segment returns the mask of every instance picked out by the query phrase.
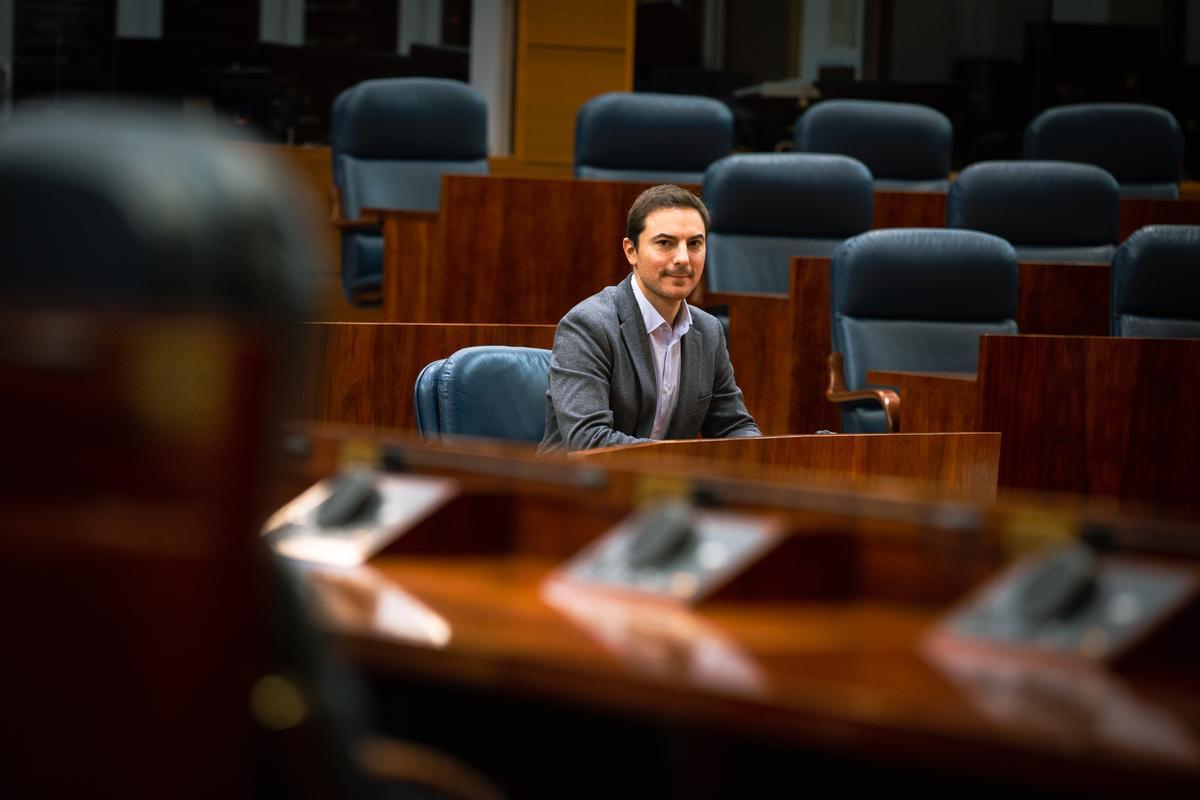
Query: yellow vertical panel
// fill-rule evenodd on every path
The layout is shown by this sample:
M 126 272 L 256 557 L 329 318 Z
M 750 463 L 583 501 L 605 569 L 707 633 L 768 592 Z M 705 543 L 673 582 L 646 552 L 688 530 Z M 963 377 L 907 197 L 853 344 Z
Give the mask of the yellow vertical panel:
M 519 14 L 528 21 L 525 27 L 526 42 L 530 44 L 552 44 L 576 47 L 595 47 L 624 49 L 629 46 L 631 32 L 634 26 L 634 0 L 572 0 L 568 3 L 561 0 L 523 0 Z
M 627 89 L 628 85 L 621 80 L 625 57 L 624 52 L 577 50 L 543 47 L 530 47 L 526 52 L 527 68 L 531 77 L 526 81 L 517 113 L 523 121 L 522 158 L 535 161 L 572 161 L 575 116 L 580 106 L 589 99 L 601 93 Z

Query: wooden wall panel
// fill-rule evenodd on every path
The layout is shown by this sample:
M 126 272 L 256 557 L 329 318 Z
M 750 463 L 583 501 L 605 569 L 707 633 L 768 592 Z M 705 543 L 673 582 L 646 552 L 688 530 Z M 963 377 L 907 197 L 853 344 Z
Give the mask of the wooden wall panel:
M 563 3 L 552 0 L 524 0 L 519 9 L 514 108 L 513 171 L 526 162 L 544 169 L 555 164 L 567 173 L 573 161 L 575 116 L 581 104 L 595 95 L 610 91 L 632 90 L 635 1 L 631 0 L 583 0 L 577 3 Z
M 488 344 L 545 348 L 552 348 L 555 327 L 550 325 L 386 324 L 353 323 L 314 323 L 309 325 L 312 372 L 304 414 L 310 419 L 380 428 L 415 429 L 415 417 L 412 399 L 416 377 L 423 367 L 464 347 Z
M 1121 501 L 1195 513 L 1200 510 L 1200 414 L 1196 414 L 1196 399 L 1200 394 L 1200 340 L 1145 339 L 1088 337 L 993 336 L 982 339 L 979 380 L 981 427 L 1004 434 L 999 480 L 1002 486 L 1115 497 Z

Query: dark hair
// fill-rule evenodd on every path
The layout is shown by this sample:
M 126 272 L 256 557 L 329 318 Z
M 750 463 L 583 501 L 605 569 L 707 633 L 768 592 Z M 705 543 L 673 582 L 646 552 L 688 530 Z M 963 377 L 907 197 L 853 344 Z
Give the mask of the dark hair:
M 627 235 L 636 249 L 640 235 L 645 227 L 645 222 L 650 213 L 665 208 L 690 208 L 695 210 L 701 215 L 706 235 L 710 225 L 710 214 L 700 198 L 688 190 L 672 184 L 662 184 L 650 188 L 641 193 L 631 206 L 627 218 Z

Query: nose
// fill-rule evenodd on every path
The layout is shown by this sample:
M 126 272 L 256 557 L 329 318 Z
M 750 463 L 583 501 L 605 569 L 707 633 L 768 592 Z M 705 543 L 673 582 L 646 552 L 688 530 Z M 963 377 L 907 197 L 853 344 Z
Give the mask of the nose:
M 673 256 L 674 263 L 678 265 L 684 265 L 688 264 L 690 260 L 689 256 L 688 243 L 685 241 L 680 241 L 675 250 Z

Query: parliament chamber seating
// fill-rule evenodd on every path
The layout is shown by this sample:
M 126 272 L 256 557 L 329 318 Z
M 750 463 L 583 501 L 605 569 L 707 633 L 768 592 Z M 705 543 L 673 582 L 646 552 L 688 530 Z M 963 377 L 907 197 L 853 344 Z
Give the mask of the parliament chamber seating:
M 1128 238 L 1117 251 L 1112 262 L 1111 287 L 1111 335 L 1116 336 L 1167 338 L 1200 338 L 1200 226 L 1157 225 L 1143 228 Z
M 830 388 L 826 396 L 841 406 L 842 432 L 878 432 L 896 429 L 897 410 L 902 406 L 890 390 L 868 387 L 867 371 L 880 369 L 952 372 L 975 372 L 981 334 L 1017 333 L 1018 263 L 1013 247 L 998 237 L 978 232 L 940 229 L 897 229 L 869 232 L 849 240 L 834 253 L 830 266 L 832 291 L 831 322 L 834 355 L 830 358 Z
M 846 156 L 786 153 L 731 155 L 712 164 L 704 175 L 702 196 L 711 216 L 704 277 L 706 289 L 716 292 L 788 293 L 788 264 L 791 256 L 828 256 L 843 241 L 872 227 L 872 176 L 862 163 Z
M 1128 103 L 1084 103 L 1050 108 L 1043 111 L 1028 124 L 1024 134 L 1023 157 L 1029 159 L 1083 162 L 1103 168 L 1117 179 L 1122 197 L 1175 199 L 1179 197 L 1179 184 L 1182 177 L 1182 133 L 1178 122 L 1168 110 L 1151 105 Z
M 383 239 L 378 223 L 362 219 L 364 209 L 393 209 L 431 211 L 438 209 L 442 175 L 448 173 L 487 174 L 487 105 L 475 89 L 457 81 L 429 78 L 391 78 L 368 80 L 343 91 L 332 104 L 332 167 L 342 244 L 342 278 L 344 295 L 349 302 L 379 302 L 383 277 Z
M 461 349 L 444 359 L 430 363 L 418 375 L 414 389 L 414 403 L 417 426 L 423 438 L 433 440 L 448 436 L 491 438 L 537 443 L 541 441 L 545 428 L 551 350 L 524 347 L 478 346 Z
M 641 92 L 610 92 L 593 98 L 582 105 L 576 115 L 574 147 L 574 175 L 578 178 L 683 184 L 698 184 L 709 164 L 729 154 L 733 146 L 734 125 L 733 114 L 724 103 L 707 97 Z
M 974 164 L 961 171 L 949 189 L 947 227 L 978 230 L 1004 238 L 1011 243 L 1022 261 L 1053 261 L 1109 263 L 1118 240 L 1121 208 L 1120 194 L 1115 179 L 1101 168 L 1090 165 L 1047 161 L 993 161 Z
M 796 121 L 793 143 L 796 152 L 839 154 L 854 158 L 864 163 L 874 177 L 876 189 L 922 192 L 947 192 L 953 139 L 953 128 L 949 119 L 938 110 L 917 104 L 885 101 L 832 99 L 820 102 L 808 108 Z

